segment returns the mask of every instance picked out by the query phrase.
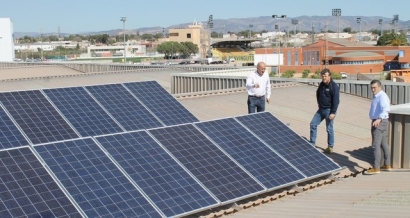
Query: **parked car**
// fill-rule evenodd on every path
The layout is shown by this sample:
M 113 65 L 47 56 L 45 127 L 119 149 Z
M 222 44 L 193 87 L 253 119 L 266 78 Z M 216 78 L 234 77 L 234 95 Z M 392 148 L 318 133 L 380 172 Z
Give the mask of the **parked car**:
M 341 78 L 343 79 L 347 79 L 348 77 L 346 73 L 344 72 L 340 72 Z

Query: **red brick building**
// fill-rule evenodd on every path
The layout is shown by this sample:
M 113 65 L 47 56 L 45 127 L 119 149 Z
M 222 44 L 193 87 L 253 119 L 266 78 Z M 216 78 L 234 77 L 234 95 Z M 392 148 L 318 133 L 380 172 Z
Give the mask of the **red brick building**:
M 308 68 L 312 73 L 317 69 L 325 69 L 326 61 L 328 62 L 328 68 L 334 72 L 359 73 L 375 73 L 383 71 L 387 71 L 401 69 L 405 69 L 410 70 L 410 46 L 374 46 L 360 42 L 352 41 L 349 39 L 333 39 L 325 40 L 319 39 L 318 41 L 305 47 L 295 48 L 280 48 L 283 55 L 283 65 L 281 65 L 281 72 L 288 70 L 296 70 L 299 74 Z M 260 48 L 255 50 L 255 56 L 260 55 L 276 53 L 278 48 Z

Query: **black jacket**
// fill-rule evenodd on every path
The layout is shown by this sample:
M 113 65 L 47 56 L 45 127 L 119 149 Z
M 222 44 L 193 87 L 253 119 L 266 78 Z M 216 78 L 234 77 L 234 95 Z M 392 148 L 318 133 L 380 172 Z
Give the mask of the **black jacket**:
M 325 109 L 330 108 L 330 114 L 336 114 L 340 100 L 339 99 L 339 88 L 337 84 L 331 79 L 331 80 L 328 85 L 322 82 L 320 83 L 316 93 L 317 101 L 319 108 Z

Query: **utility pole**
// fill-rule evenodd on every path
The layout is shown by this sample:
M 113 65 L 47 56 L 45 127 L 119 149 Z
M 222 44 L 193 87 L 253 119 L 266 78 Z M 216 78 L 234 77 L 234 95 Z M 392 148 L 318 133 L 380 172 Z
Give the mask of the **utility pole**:
M 126 17 L 121 17 L 120 21 L 124 22 L 123 23 L 123 35 L 124 51 L 124 63 L 126 63 L 126 49 L 125 34 L 125 25 Z
M 279 41 L 278 52 L 278 70 L 277 75 L 280 76 L 280 72 L 281 58 L 280 45 L 280 41 Z M 272 19 L 273 18 L 277 20 L 284 19 L 286 18 L 286 15 L 282 15 L 280 16 L 276 15 L 272 15 Z M 278 41 L 279 39 L 280 29 L 280 23 L 278 20 L 278 25 L 275 25 L 275 29 L 278 29 Z M 276 28 L 277 27 L 279 28 Z

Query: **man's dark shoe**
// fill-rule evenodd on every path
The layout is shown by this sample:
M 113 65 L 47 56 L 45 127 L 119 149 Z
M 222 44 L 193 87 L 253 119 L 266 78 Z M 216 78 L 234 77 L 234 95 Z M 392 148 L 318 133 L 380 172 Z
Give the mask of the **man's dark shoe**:
M 333 148 L 329 146 L 325 149 L 325 151 L 324 152 L 328 154 L 334 153 L 333 152 Z

